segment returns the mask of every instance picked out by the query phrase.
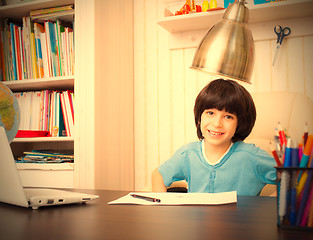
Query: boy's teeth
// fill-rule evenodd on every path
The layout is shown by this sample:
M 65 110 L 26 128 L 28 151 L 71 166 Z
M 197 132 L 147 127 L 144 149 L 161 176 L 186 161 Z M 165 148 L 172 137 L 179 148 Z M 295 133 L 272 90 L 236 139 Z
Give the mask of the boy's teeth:
M 221 135 L 223 133 L 213 131 L 209 131 L 211 134 L 216 135 Z

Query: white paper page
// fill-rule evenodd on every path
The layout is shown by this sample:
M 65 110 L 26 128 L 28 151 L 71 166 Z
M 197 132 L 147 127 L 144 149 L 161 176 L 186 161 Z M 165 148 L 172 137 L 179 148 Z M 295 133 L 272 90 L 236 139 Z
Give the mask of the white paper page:
M 237 191 L 230 191 L 232 192 L 212 193 L 175 193 L 169 192 L 163 193 L 147 192 L 132 192 L 123 197 L 113 201 L 112 201 L 107 204 L 125 204 L 148 205 L 214 205 L 234 203 L 237 202 Z M 142 199 L 136 198 L 131 196 L 132 194 L 160 199 L 160 202 L 155 202 L 149 201 Z

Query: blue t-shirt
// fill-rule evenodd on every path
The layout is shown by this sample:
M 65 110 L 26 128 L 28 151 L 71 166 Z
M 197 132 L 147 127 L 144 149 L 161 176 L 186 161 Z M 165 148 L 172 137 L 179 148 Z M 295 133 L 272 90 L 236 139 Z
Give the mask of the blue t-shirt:
M 262 189 L 267 184 L 276 184 L 276 171 L 274 167 L 276 162 L 268 153 L 252 144 L 248 144 L 241 141 L 235 142 L 229 150 L 223 157 L 219 163 L 215 165 L 208 164 L 202 153 L 202 146 L 201 141 L 196 141 L 185 145 L 175 152 L 172 158 L 163 163 L 158 169 L 163 177 L 164 184 L 168 187 L 175 181 L 186 180 L 188 184 L 188 192 L 205 192 L 212 193 L 232 191 L 237 191 L 237 195 L 258 195 Z

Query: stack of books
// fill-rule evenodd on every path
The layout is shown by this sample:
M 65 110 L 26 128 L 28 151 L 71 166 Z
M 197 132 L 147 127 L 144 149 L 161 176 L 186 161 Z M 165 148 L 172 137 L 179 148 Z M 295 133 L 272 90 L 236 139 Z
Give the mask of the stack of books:
M 63 6 L 57 7 L 49 8 L 34 10 L 30 11 L 30 15 L 31 19 L 39 19 L 43 20 L 44 19 L 48 19 L 50 20 L 55 17 L 59 17 L 69 15 L 73 15 L 74 13 L 74 5 L 65 5 L 67 6 Z
M 73 163 L 74 161 L 74 156 L 73 152 L 67 153 L 63 153 L 57 152 L 50 150 L 34 150 L 30 152 L 24 152 L 25 156 L 20 157 L 15 161 L 18 163 Z

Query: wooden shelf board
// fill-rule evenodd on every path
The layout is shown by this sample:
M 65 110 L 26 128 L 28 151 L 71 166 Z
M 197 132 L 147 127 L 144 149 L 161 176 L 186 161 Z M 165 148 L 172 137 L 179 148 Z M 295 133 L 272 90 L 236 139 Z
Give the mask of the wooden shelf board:
M 62 77 L 55 77 L 51 78 L 33 79 L 22 80 L 8 81 L 4 81 L 3 83 L 9 87 L 12 91 L 24 91 L 48 89 L 59 90 L 65 89 L 69 89 L 73 90 L 74 88 L 74 76 L 66 76 Z
M 74 169 L 74 163 L 45 163 L 41 164 L 37 163 L 16 163 L 17 169 L 20 170 L 68 170 L 73 171 Z
M 35 137 L 33 138 L 14 138 L 13 142 L 69 142 L 74 141 L 74 138 L 72 137 Z
M 281 2 L 266 4 L 256 5 L 250 8 L 249 9 L 249 19 L 248 23 L 252 24 L 255 23 L 268 22 L 283 19 L 301 18 L 306 17 L 313 16 L 313 0 L 298 0 L 300 1 Z M 219 10 L 208 12 L 204 12 L 185 15 L 163 17 L 156 22 L 162 27 L 171 33 L 189 31 L 204 29 L 209 29 L 215 24 L 222 19 L 225 9 L 223 10 Z

